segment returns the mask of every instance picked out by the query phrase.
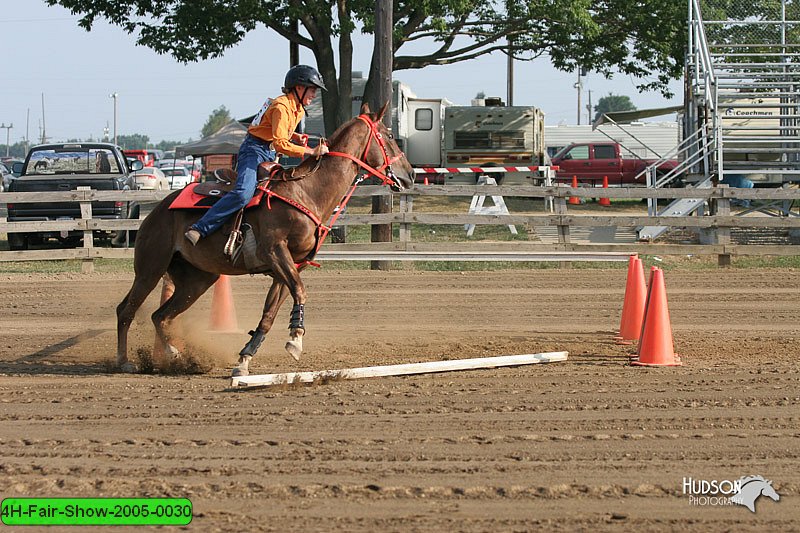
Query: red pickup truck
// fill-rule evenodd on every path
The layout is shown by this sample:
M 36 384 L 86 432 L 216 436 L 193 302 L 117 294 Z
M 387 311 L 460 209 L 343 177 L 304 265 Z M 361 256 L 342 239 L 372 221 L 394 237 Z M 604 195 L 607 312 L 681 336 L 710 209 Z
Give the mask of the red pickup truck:
M 639 185 L 643 186 L 647 184 L 646 177 L 642 175 L 635 179 L 646 168 L 657 161 L 656 159 L 645 159 L 633 157 L 623 158 L 620 144 L 613 142 L 604 142 L 600 143 L 574 143 L 564 148 L 552 157 L 552 164 L 559 167 L 556 177 L 556 182 L 570 184 L 575 175 L 580 185 L 602 185 L 603 178 L 607 177 L 610 186 L 631 185 Z M 657 167 L 657 174 L 661 175 L 673 169 L 679 164 L 679 160 L 666 160 Z

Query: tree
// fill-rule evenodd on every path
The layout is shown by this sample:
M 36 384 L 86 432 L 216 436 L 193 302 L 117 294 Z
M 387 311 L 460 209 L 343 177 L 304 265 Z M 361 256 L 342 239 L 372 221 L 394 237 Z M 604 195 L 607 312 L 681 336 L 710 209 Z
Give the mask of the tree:
M 23 140 L 9 145 L 8 149 L 9 153 L 9 157 L 19 159 L 24 159 L 26 155 L 27 144 Z M 0 154 L 5 155 L 6 151 L 6 144 L 0 144 Z
M 147 135 L 139 134 L 132 134 L 128 135 L 117 135 L 117 142 L 120 147 L 125 150 L 132 149 L 145 149 L 152 146 L 149 142 L 149 138 Z
M 598 102 L 594 107 L 595 115 L 594 120 L 596 120 L 603 114 L 608 112 L 623 111 L 629 111 L 636 110 L 637 108 L 628 96 L 616 95 L 609 93 L 608 96 L 601 97 Z
M 201 137 L 206 137 L 215 133 L 232 120 L 229 110 L 223 105 L 222 105 L 211 113 L 201 131 Z
M 154 146 L 155 149 L 166 151 L 172 151 L 178 146 L 183 144 L 187 144 L 193 142 L 191 138 L 185 141 L 165 140 L 161 141 Z
M 505 0 L 499 3 L 488 0 L 393 0 L 393 65 L 394 71 L 460 62 L 495 52 L 511 54 L 517 59 L 531 60 L 547 53 L 557 69 L 570 71 L 581 65 L 609 77 L 616 71 L 641 79 L 640 90 L 659 89 L 668 96 L 667 82 L 681 76 L 687 32 L 685 3 L 672 0 L 639 0 L 633 9 L 629 0 Z M 88 31 L 99 17 L 135 35 L 137 43 L 185 62 L 217 57 L 242 40 L 246 33 L 263 24 L 288 40 L 312 51 L 329 90 L 322 94 L 326 130 L 330 132 L 351 117 L 352 34 L 356 31 L 374 32 L 375 0 L 238 0 L 226 2 L 204 2 L 201 10 L 193 0 L 44 0 L 49 6 L 58 4 L 81 16 L 79 24 Z M 374 56 L 365 94 L 366 101 L 373 103 L 376 63 Z M 335 65 L 334 43 L 340 63 Z M 413 46 L 415 53 L 403 53 Z

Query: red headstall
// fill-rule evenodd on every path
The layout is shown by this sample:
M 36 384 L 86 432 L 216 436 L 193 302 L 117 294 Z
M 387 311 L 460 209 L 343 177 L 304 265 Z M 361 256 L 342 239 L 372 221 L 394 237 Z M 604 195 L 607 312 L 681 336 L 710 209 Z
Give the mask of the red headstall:
M 343 157 L 351 160 L 365 170 L 371 175 L 381 180 L 384 185 L 394 185 L 395 181 L 386 175 L 385 171 L 390 168 L 392 164 L 403 157 L 402 153 L 390 158 L 387 151 L 385 141 L 382 135 L 378 130 L 378 123 L 373 121 L 367 116 L 363 114 L 356 117 L 369 126 L 369 136 L 363 154 L 360 159 L 348 153 L 328 151 L 328 155 Z M 384 161 L 382 165 L 376 169 L 367 164 L 365 160 L 368 154 L 373 138 L 375 139 L 381 150 Z
M 394 157 L 390 158 L 387 152 L 385 140 L 378 130 L 378 123 L 372 121 L 368 116 L 361 114 L 357 118 L 369 126 L 369 134 L 363 154 L 360 159 L 348 153 L 330 151 L 327 155 L 342 157 L 349 159 L 365 170 L 369 174 L 381 180 L 384 185 L 392 186 L 397 184 L 391 176 L 391 165 L 403 157 L 402 152 Z M 314 250 L 305 260 L 298 262 L 295 266 L 299 269 L 307 265 L 320 266 L 311 260 L 321 247 L 326 237 L 351 197 L 361 179 L 357 179 L 335 209 L 333 214 L 327 225 L 323 224 L 321 220 L 309 209 L 298 202 L 279 195 L 269 189 L 269 181 L 258 187 L 265 190 L 267 197 L 267 204 L 269 209 L 269 199 L 273 197 L 281 200 L 296 208 L 307 215 L 317 225 L 317 242 Z M 383 155 L 383 164 L 376 169 L 365 162 L 373 139 L 374 138 L 380 148 Z

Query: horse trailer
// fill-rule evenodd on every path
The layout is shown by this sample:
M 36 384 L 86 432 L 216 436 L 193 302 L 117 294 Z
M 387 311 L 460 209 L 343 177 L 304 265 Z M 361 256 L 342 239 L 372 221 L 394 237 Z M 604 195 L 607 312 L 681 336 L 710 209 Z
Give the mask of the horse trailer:
M 418 168 L 431 167 L 438 168 L 504 166 L 540 166 L 549 163 L 544 140 L 544 113 L 534 106 L 507 106 L 498 98 L 475 99 L 470 106 L 455 105 L 445 98 L 419 98 L 402 82 L 394 81 L 392 96 L 392 133 L 412 166 Z M 306 133 L 325 135 L 321 103 L 316 100 L 307 106 Z M 476 183 L 478 173 L 443 174 L 428 175 L 432 181 L 440 183 Z M 518 184 L 530 183 L 539 179 L 535 171 L 500 174 L 492 173 L 495 180 Z M 366 81 L 356 73 L 353 79 L 353 116 L 357 114 L 361 105 Z

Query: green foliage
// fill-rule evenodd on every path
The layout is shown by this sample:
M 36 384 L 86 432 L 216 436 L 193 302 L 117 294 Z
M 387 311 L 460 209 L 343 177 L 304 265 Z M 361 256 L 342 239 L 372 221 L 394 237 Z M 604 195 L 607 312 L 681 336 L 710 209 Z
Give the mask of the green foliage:
M 706 26 L 706 35 L 708 42 L 718 45 L 732 43 L 764 44 L 764 48 L 751 48 L 750 52 L 764 52 L 765 56 L 734 56 L 727 58 L 731 62 L 752 63 L 769 62 L 775 59 L 768 54 L 776 52 L 775 45 L 784 42 L 794 45 L 800 43 L 800 24 L 795 23 L 800 19 L 800 3 L 789 0 L 785 4 L 785 20 L 794 22 L 783 26 L 779 24 L 712 24 Z M 780 21 L 782 17 L 782 0 L 701 0 L 701 11 L 704 20 L 762 21 Z
M 201 137 L 206 137 L 218 131 L 232 120 L 232 117 L 228 109 L 223 105 L 213 111 L 208 118 L 201 131 Z
M 154 146 L 155 149 L 166 151 L 171 151 L 175 149 L 175 147 L 180 145 L 185 144 L 192 142 L 191 138 L 186 141 L 164 140 L 161 141 Z
M 123 150 L 127 150 L 152 148 L 152 144 L 149 143 L 149 138 L 147 135 L 137 134 L 130 134 L 128 135 L 117 135 L 117 143 Z M 110 141 L 113 142 L 113 137 Z
M 9 157 L 20 159 L 24 159 L 27 153 L 26 150 L 26 144 L 23 142 L 19 142 L 12 144 L 8 147 L 8 151 Z M 6 144 L 0 144 L 0 155 L 5 156 L 6 154 Z M 34 142 L 29 144 L 29 147 L 38 143 Z
M 681 76 L 687 32 L 685 3 L 672 0 L 525 0 L 488 1 L 484 0 L 394 0 L 393 23 L 394 70 L 414 69 L 460 62 L 496 52 L 509 53 L 520 60 L 531 60 L 547 53 L 557 68 L 571 72 L 578 64 L 609 77 L 617 71 L 639 78 L 639 89 L 658 89 L 668 96 L 667 82 Z M 338 51 L 341 69 L 349 74 L 352 58 L 351 33 L 360 25 L 367 34 L 375 28 L 375 3 L 371 0 L 341 2 L 334 0 L 242 0 L 226 2 L 207 0 L 44 0 L 48 5 L 60 5 L 81 16 L 79 25 L 89 31 L 97 19 L 104 19 L 134 35 L 137 43 L 186 63 L 216 57 L 241 42 L 246 33 L 262 24 L 292 42 L 311 50 L 330 90 L 322 94 L 326 129 L 332 131 L 349 113 L 351 102 L 350 85 L 332 83 L 337 77 L 334 49 Z M 376 81 L 370 78 L 365 99 L 372 102 Z
M 619 111 L 629 111 L 636 110 L 637 108 L 628 96 L 609 94 L 608 95 L 599 99 L 598 104 L 594 106 L 594 110 L 596 113 L 594 120 L 595 120 L 605 113 Z

